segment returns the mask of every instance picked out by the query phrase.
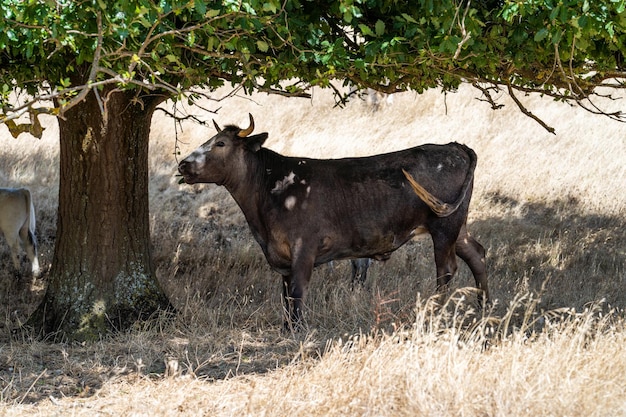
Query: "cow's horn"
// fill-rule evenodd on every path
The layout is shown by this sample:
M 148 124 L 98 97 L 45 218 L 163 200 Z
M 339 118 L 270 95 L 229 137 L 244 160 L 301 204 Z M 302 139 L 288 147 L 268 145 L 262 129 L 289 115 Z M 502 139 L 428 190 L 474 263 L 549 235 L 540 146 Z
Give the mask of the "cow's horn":
M 249 114 L 250 122 L 250 124 L 248 128 L 244 130 L 241 130 L 238 134 L 239 137 L 243 138 L 248 136 L 254 129 L 254 122 L 253 118 L 251 114 Z
M 222 129 L 219 126 L 216 122 L 217 121 L 213 120 L 214 127 L 216 128 L 217 132 L 221 132 Z

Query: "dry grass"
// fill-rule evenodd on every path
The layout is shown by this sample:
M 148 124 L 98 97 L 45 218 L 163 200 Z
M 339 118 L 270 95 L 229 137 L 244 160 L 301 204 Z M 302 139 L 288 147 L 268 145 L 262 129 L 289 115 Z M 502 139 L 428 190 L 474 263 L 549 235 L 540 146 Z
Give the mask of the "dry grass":
M 213 128 L 185 123 L 175 143 L 174 122 L 156 113 L 151 142 L 151 197 L 154 256 L 159 278 L 178 311 L 92 345 L 52 344 L 22 333 L 17 340 L 10 331 L 31 312 L 45 287 L 45 280 L 14 279 L 5 244 L 0 244 L 0 307 L 0 414 L 19 415 L 460 415 L 471 416 L 560 415 L 583 416 L 626 415 L 626 332 L 623 308 L 626 304 L 626 192 L 626 126 L 548 100 L 528 99 L 533 111 L 558 129 L 555 137 L 516 111 L 511 104 L 496 112 L 475 100 L 476 93 L 464 87 L 459 94 L 402 94 L 376 111 L 358 101 L 343 109 L 333 109 L 330 94 L 318 90 L 310 101 L 261 95 L 205 104 L 220 111 L 215 118 L 221 124 L 246 124 L 248 111 L 254 114 L 258 130 L 271 133 L 267 146 L 287 154 L 326 157 L 374 154 L 428 142 L 462 141 L 475 149 L 479 157 L 474 197 L 470 213 L 470 231 L 487 247 L 491 289 L 496 302 L 492 310 L 479 314 L 464 300 L 473 299 L 471 273 L 463 266 L 453 285 L 458 289 L 447 308 L 436 313 L 427 298 L 434 293 L 434 264 L 429 240 L 411 241 L 386 262 L 373 265 L 365 288 L 350 289 L 348 264 L 340 262 L 314 271 L 307 315 L 309 330 L 296 335 L 281 334 L 280 278 L 269 269 L 238 208 L 222 187 L 177 185 L 175 149 L 183 156 L 213 134 Z M 33 193 L 37 210 L 42 265 L 50 262 L 54 245 L 58 179 L 58 131 L 52 122 L 42 140 L 12 139 L 1 126 L 0 179 L 2 186 L 28 186 Z

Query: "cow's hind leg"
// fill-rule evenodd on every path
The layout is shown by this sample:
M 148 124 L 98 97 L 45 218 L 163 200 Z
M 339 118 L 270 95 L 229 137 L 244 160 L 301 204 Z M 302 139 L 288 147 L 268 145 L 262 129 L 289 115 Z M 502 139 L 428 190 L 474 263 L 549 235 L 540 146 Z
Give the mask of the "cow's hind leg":
M 442 233 L 433 233 L 432 237 L 434 248 L 434 253 L 437 275 L 437 292 L 444 297 L 447 295 L 449 288 L 449 284 L 457 269 L 455 250 L 455 241 L 449 238 L 448 234 Z
M 40 275 L 40 271 L 37 253 L 37 244 L 35 235 L 26 227 L 23 227 L 20 231 L 20 238 L 23 246 L 31 263 L 31 268 L 33 277 L 36 278 Z
M 353 290 L 357 286 L 363 287 L 367 278 L 367 272 L 369 267 L 371 263 L 371 259 L 367 258 L 360 258 L 351 260 L 352 272 L 352 279 L 351 281 Z
M 482 305 L 489 300 L 489 294 L 487 278 L 485 257 L 486 251 L 483 246 L 470 235 L 465 224 L 464 224 L 460 231 L 459 236 L 456 242 L 456 253 L 469 267 L 475 279 L 477 288 L 482 291 L 479 295 L 479 303 Z

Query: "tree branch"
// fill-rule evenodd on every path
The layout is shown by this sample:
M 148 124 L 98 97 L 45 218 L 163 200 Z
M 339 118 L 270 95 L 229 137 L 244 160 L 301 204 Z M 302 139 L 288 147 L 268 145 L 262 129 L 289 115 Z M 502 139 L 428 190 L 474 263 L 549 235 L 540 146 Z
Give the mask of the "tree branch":
M 555 134 L 555 129 L 549 126 L 538 117 L 528 110 L 519 100 L 516 96 L 512 87 L 510 83 L 508 83 L 507 86 L 509 94 L 522 113 L 531 118 L 537 122 L 545 129 L 550 133 Z
M 453 60 L 456 61 L 460 54 L 463 46 L 471 37 L 471 31 L 467 32 L 465 26 L 465 20 L 470 8 L 471 0 L 468 0 L 462 19 L 459 20 L 459 26 L 461 30 L 461 33 L 463 36 L 462 40 L 458 43 L 457 48 L 453 57 Z M 460 9 L 462 4 L 462 0 L 457 10 L 457 14 L 454 16 L 457 17 L 458 15 L 458 9 Z
M 477 99 L 480 101 L 485 101 L 491 105 L 492 110 L 496 110 L 501 109 L 505 105 L 496 103 L 491 94 L 491 90 L 497 91 L 498 93 L 499 89 L 497 85 L 493 85 L 486 87 L 481 86 L 478 82 L 472 82 L 472 86 L 481 91 L 485 99 Z

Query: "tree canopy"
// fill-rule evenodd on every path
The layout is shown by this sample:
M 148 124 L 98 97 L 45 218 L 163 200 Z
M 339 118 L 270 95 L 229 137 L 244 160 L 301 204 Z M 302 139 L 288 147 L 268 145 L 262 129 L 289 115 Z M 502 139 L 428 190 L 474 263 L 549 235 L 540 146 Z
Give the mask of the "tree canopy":
M 497 109 L 493 91 L 503 89 L 512 95 L 521 110 L 540 121 L 516 99 L 516 94 L 536 92 L 581 105 L 589 110 L 622 120 L 623 113 L 605 113 L 593 103 L 594 95 L 606 95 L 625 86 L 626 70 L 626 0 L 526 0 L 520 1 L 472 0 L 227 0 L 206 2 L 199 0 L 119 0 L 111 2 L 100 0 L 4 0 L 0 5 L 0 120 L 6 123 L 15 136 L 24 131 L 40 136 L 37 113 L 44 112 L 61 116 L 90 92 L 96 92 L 102 111 L 106 111 L 106 95 L 113 90 L 137 90 L 137 101 L 144 93 L 191 99 L 203 89 L 214 89 L 227 82 L 251 90 L 266 91 L 296 96 L 305 95 L 311 86 L 335 87 L 346 82 L 390 93 L 407 90 L 421 92 L 434 86 L 453 91 L 462 82 L 470 83 L 482 91 L 484 99 Z M 14 120 L 26 113 L 31 113 L 31 123 L 17 125 Z M 28 93 L 16 102 L 11 92 Z

